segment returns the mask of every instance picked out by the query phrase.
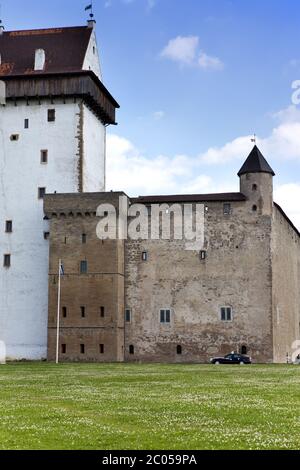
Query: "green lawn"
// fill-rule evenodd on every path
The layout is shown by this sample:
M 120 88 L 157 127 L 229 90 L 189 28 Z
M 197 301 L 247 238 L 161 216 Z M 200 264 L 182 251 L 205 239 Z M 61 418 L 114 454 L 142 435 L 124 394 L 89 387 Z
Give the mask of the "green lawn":
M 78 364 L 58 365 L 43 363 L 0 365 L 0 449 L 7 449 L 178 449 L 300 449 L 300 366 L 255 366 L 153 365 L 131 365 L 127 364 L 87 365 Z

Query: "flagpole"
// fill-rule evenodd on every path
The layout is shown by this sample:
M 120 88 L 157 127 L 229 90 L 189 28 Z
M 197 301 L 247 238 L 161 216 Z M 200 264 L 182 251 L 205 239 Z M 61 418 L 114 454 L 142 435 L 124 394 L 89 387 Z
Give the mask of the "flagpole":
M 59 362 L 59 342 L 60 322 L 60 311 L 61 291 L 61 258 L 59 261 L 59 268 L 58 287 L 58 292 L 57 311 L 57 329 L 56 348 L 56 364 L 60 363 Z

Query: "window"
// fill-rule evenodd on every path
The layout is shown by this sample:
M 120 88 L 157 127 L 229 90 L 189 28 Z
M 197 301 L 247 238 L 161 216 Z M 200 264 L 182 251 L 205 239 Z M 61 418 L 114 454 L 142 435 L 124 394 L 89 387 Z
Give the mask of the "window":
M 161 309 L 160 312 L 160 323 L 170 323 L 171 321 L 171 310 L 169 309 Z
M 241 348 L 241 353 L 242 355 L 246 355 L 247 353 L 247 346 L 243 345 Z
M 206 258 L 206 251 L 202 250 L 200 252 L 200 260 L 205 260 Z
M 11 255 L 9 254 L 5 254 L 4 257 L 4 267 L 5 267 L 9 268 L 11 265 Z
M 131 311 L 130 309 L 126 309 L 125 312 L 125 322 L 130 323 L 131 321 Z
M 106 307 L 102 306 L 100 308 L 100 317 L 103 318 L 105 317 L 105 308 Z
M 229 322 L 232 321 L 232 308 L 230 307 L 222 307 L 221 310 L 221 321 Z
M 104 344 L 100 344 L 99 351 L 100 349 L 100 354 L 104 354 Z
M 257 205 L 253 205 L 252 207 L 252 211 L 255 212 L 257 212 Z
M 176 349 L 177 349 L 177 355 L 181 355 L 182 353 L 182 346 L 180 345 L 178 345 Z
M 13 229 L 12 221 L 6 221 L 6 233 L 12 233 Z
M 19 135 L 17 134 L 13 134 L 12 136 L 11 134 L 10 140 L 13 141 L 18 141 L 19 139 Z
M 41 164 L 47 164 L 48 162 L 48 150 L 41 150 Z
M 27 129 L 29 128 L 29 119 L 25 119 L 24 122 L 24 128 Z
M 44 238 L 45 240 L 49 240 L 50 236 L 50 232 L 44 232 Z
M 62 314 L 63 318 L 67 318 L 67 307 L 62 307 Z
M 84 306 L 82 306 L 80 307 L 81 317 L 84 318 L 85 318 L 86 314 L 86 310 Z
M 48 122 L 54 122 L 55 120 L 55 109 L 48 109 Z
M 82 234 L 82 244 L 86 244 L 87 240 L 87 235 L 86 234 Z
M 86 260 L 82 260 L 80 263 L 80 273 L 82 274 L 86 274 L 88 269 L 88 265 Z
M 61 352 L 62 354 L 66 354 L 67 350 L 67 348 L 66 344 L 62 344 L 61 347 Z
M 143 251 L 142 254 L 142 261 L 146 262 L 147 260 L 148 262 L 148 253 L 147 251 Z
M 39 199 L 43 199 L 46 193 L 46 189 L 45 187 L 42 187 L 38 188 L 38 197 Z
M 134 348 L 134 347 L 135 346 L 131 345 L 129 347 L 129 353 L 130 355 L 134 355 L 134 351 L 135 353 Z
M 257 190 L 257 184 L 253 184 L 252 186 L 252 190 L 255 191 Z
M 85 345 L 84 344 L 80 344 L 80 352 L 81 354 L 85 354 Z
M 223 211 L 224 215 L 230 215 L 231 213 L 231 204 L 229 203 L 224 203 L 223 207 Z

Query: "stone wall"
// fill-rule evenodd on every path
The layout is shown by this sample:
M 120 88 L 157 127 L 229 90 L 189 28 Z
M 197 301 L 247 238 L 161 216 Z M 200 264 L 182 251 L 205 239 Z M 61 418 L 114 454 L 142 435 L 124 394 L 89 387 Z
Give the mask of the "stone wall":
M 58 274 L 59 258 L 63 264 L 65 273 L 61 282 L 61 296 L 60 361 L 88 361 L 107 362 L 122 361 L 124 357 L 124 241 L 108 240 L 102 241 L 97 238 L 96 229 L 99 219 L 96 215 L 98 205 L 102 202 L 109 203 L 117 207 L 118 203 L 118 193 L 90 194 L 77 195 L 59 195 L 45 196 L 45 211 L 50 220 L 49 308 L 48 335 L 48 360 L 55 360 L 58 288 Z M 80 264 L 83 260 L 87 261 L 87 274 L 80 274 Z M 64 344 L 67 351 L 62 352 Z M 84 306 L 84 317 L 81 313 Z
M 125 357 L 127 361 L 207 362 L 211 356 L 228 353 L 234 350 L 239 350 L 244 346 L 256 362 L 271 362 L 273 358 L 272 327 L 272 286 L 270 244 L 271 232 L 271 217 L 252 211 L 251 203 L 239 202 L 232 203 L 232 215 L 223 215 L 223 203 L 211 202 L 206 204 L 205 238 L 206 260 L 200 260 L 198 251 L 185 251 L 185 241 L 129 241 L 126 248 L 125 267 L 126 278 L 125 291 L 126 307 L 131 309 L 132 316 L 131 323 L 127 323 L 125 336 L 126 350 Z M 220 318 L 220 310 L 224 305 L 233 309 L 233 321 L 224 323 Z M 171 309 L 171 324 L 160 324 L 159 311 L 164 308 Z M 142 261 L 142 251 L 148 251 L 148 261 Z M 181 346 L 183 354 L 177 354 L 177 346 Z M 134 354 L 130 354 L 129 345 L 134 346 Z
M 273 314 L 274 336 L 274 362 L 287 362 L 287 356 L 291 357 L 295 349 L 293 349 L 293 343 L 300 340 L 299 327 L 300 323 L 300 238 L 298 233 L 289 223 L 277 206 L 275 206 L 273 216 L 272 245 L 272 255 L 273 287 L 272 291 L 273 297 Z M 300 348 L 300 342 L 297 347 Z

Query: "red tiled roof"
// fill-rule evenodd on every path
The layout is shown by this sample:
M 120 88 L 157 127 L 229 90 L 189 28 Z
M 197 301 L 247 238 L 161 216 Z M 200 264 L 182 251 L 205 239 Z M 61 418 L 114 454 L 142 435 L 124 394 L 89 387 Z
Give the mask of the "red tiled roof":
M 82 25 L 81 27 L 56 28 L 46 29 L 4 32 L 0 37 L 0 53 L 1 57 L 0 76 L 17 76 L 34 74 L 35 49 L 45 49 L 46 63 L 44 73 L 62 73 L 82 70 L 84 59 L 93 29 Z

